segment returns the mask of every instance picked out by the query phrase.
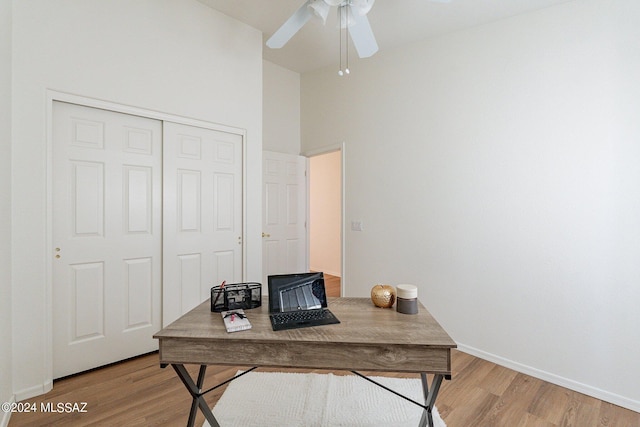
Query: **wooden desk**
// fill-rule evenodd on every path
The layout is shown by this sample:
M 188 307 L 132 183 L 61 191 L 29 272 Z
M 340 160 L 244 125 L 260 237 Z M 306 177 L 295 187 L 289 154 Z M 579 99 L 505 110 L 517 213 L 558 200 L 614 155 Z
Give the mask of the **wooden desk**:
M 398 314 L 395 309 L 376 308 L 368 298 L 329 298 L 328 307 L 342 323 L 338 324 L 273 332 L 268 314 L 268 300 L 263 298 L 262 307 L 245 311 L 253 329 L 231 333 L 226 333 L 220 313 L 211 313 L 209 301 L 203 303 L 154 335 L 159 341 L 160 362 L 162 366 L 172 365 L 194 399 L 188 425 L 193 425 L 198 406 L 212 426 L 219 426 L 202 396 L 217 387 L 201 392 L 206 365 L 244 365 L 258 367 L 305 368 L 338 370 L 358 371 L 413 372 L 421 374 L 425 399 L 424 404 L 411 401 L 425 409 L 420 425 L 433 425 L 431 414 L 442 379 L 451 379 L 451 349 L 457 347 L 455 343 L 420 302 L 418 315 Z M 197 383 L 192 380 L 183 364 L 201 364 Z M 427 383 L 426 373 L 435 375 L 430 390 Z

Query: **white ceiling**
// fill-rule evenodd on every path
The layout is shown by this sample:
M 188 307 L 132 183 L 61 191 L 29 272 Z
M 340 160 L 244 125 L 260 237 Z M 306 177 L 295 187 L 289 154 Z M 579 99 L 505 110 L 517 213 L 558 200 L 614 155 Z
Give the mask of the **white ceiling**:
M 448 3 L 441 0 L 377 0 L 368 15 L 381 52 L 407 44 L 466 28 L 477 26 L 508 17 L 563 3 L 571 0 L 452 0 Z M 339 56 L 339 32 L 337 24 L 337 13 L 334 7 L 324 27 L 320 19 L 311 19 L 282 49 L 273 49 L 263 46 L 263 58 L 291 70 L 302 73 L 332 65 L 338 68 Z M 306 0 L 198 0 L 202 3 L 262 31 L 264 43 Z M 355 61 L 357 56 L 351 44 L 350 49 L 350 61 Z

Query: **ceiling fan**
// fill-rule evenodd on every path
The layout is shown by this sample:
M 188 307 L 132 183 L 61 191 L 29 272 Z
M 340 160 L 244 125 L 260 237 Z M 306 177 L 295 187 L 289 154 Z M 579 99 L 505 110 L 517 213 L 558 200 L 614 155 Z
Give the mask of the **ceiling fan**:
M 367 16 L 373 5 L 375 0 L 308 0 L 267 40 L 266 45 L 271 48 L 281 48 L 314 16 L 326 22 L 330 7 L 338 7 L 340 28 L 346 29 L 360 58 L 370 57 L 378 51 L 378 46 Z

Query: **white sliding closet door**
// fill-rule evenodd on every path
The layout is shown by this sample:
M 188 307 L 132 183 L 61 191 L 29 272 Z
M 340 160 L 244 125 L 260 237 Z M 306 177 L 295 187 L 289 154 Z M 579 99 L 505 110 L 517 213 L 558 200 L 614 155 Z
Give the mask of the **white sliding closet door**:
M 165 122 L 163 135 L 164 141 L 164 178 L 163 197 L 164 201 L 163 226 L 163 324 L 166 325 L 210 296 L 210 288 L 224 280 L 228 283 L 240 282 L 242 278 L 243 246 L 242 188 L 243 146 L 241 135 L 208 129 Z
M 161 242 L 162 126 L 161 121 L 60 102 L 53 102 L 53 236 L 54 254 L 52 275 L 53 351 L 53 377 L 57 378 L 158 349 L 152 336 L 161 326 Z

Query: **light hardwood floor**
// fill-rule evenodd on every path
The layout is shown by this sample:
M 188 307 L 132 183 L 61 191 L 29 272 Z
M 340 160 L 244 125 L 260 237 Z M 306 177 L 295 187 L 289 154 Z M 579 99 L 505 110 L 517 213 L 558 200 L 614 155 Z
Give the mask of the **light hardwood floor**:
M 444 381 L 436 404 L 448 427 L 552 427 L 556 426 L 589 427 L 640 427 L 640 414 L 514 371 L 455 350 L 452 357 L 453 381 Z M 31 426 L 161 426 L 182 426 L 186 424 L 191 401 L 190 397 L 171 367 L 160 369 L 157 352 L 92 371 L 55 381 L 53 390 L 45 395 L 24 401 L 36 404 L 37 411 L 33 413 L 13 413 L 8 427 Z M 210 387 L 232 377 L 237 370 L 247 368 L 242 366 L 209 366 L 204 388 Z M 43 413 L 40 406 L 48 404 L 87 402 L 86 413 Z M 339 277 L 326 279 L 328 294 L 338 296 L 340 292 Z M 213 407 L 224 391 L 223 387 L 207 395 L 206 400 Z M 376 372 L 375 375 L 406 377 L 417 377 L 410 374 L 389 374 Z M 199 412 L 196 425 L 202 425 L 204 418 Z M 189 370 L 193 376 L 197 376 L 197 367 L 191 366 Z M 288 370 L 300 372 L 305 370 Z
M 341 297 L 341 278 L 336 276 L 329 275 L 325 273 L 324 275 L 325 281 L 325 287 L 326 293 L 328 297 Z
M 444 381 L 436 404 L 448 427 L 526 427 L 530 426 L 621 427 L 640 427 L 640 414 L 519 373 L 458 351 L 453 352 L 453 381 Z M 54 382 L 54 388 L 49 394 L 24 401 L 35 403 L 38 409 L 36 413 L 13 413 L 8 427 L 29 426 L 84 426 L 93 425 L 116 426 L 181 426 L 186 424 L 191 399 L 171 367 L 163 369 L 159 368 L 157 352 Z M 47 403 L 87 402 L 86 413 L 41 413 L 40 406 Z M 212 386 L 232 376 L 240 367 L 210 366 L 204 387 Z M 206 401 L 213 407 L 225 389 L 221 388 L 207 395 Z M 202 425 L 204 418 L 199 412 L 196 425 Z M 409 374 L 396 374 L 391 376 L 416 377 Z M 196 375 L 196 367 L 189 367 L 191 374 Z

